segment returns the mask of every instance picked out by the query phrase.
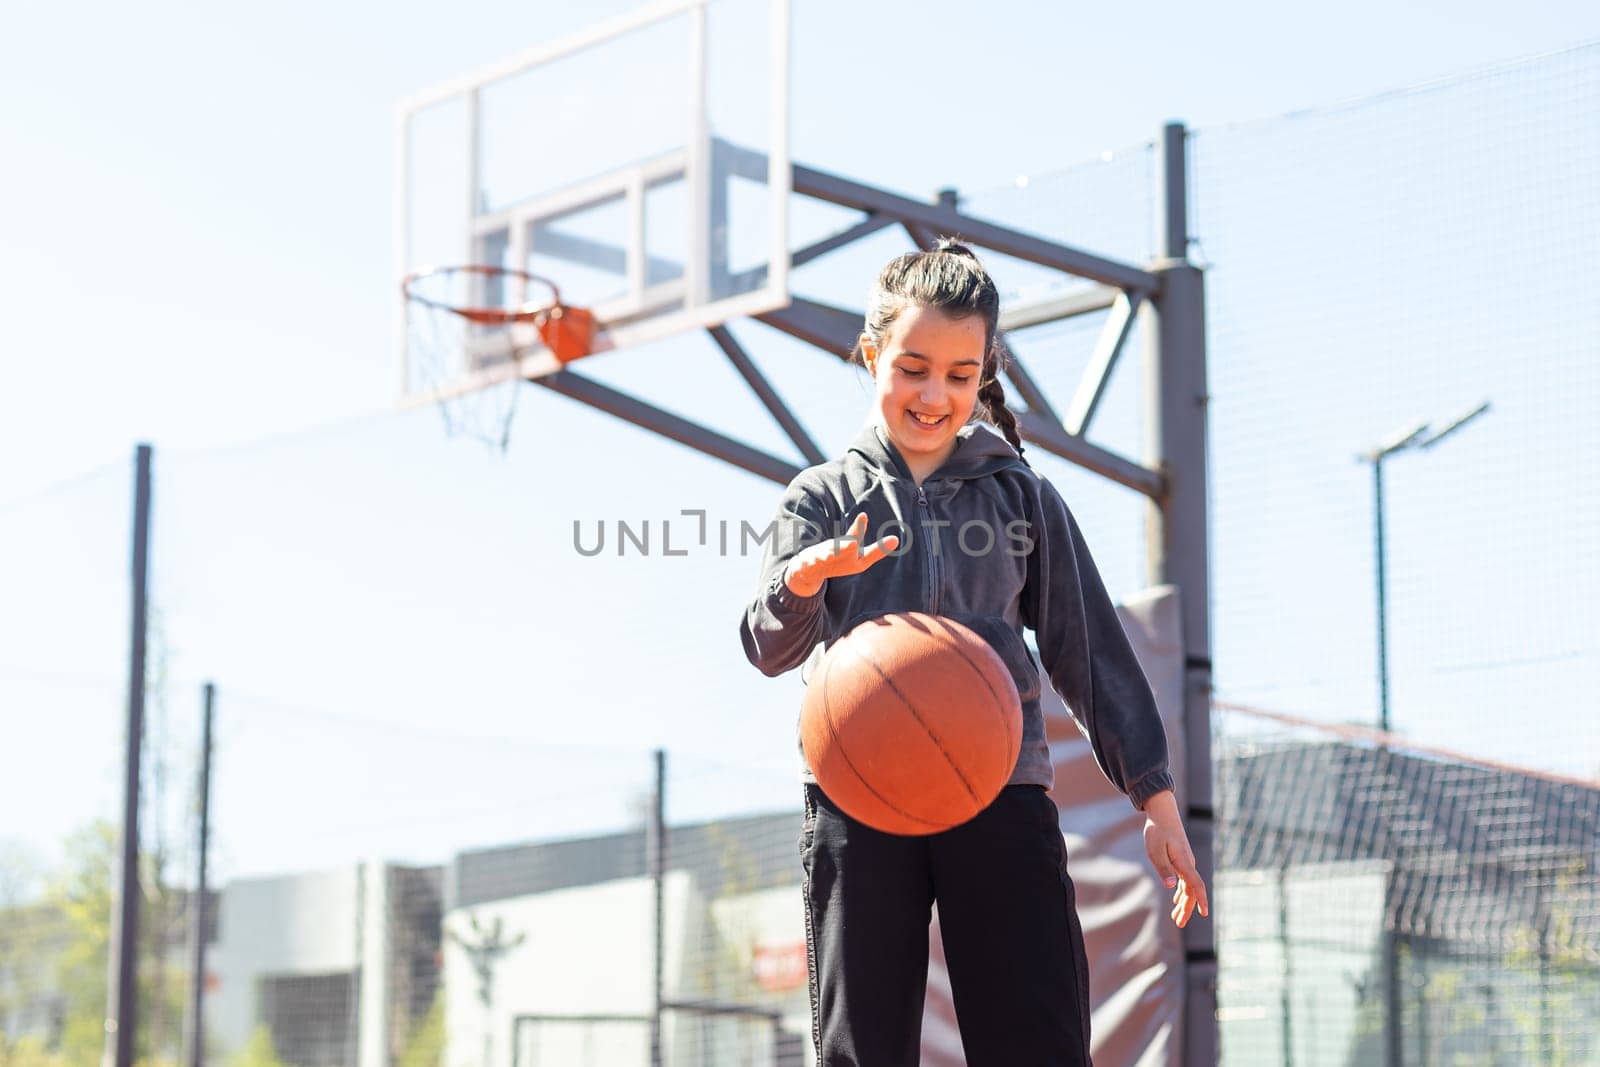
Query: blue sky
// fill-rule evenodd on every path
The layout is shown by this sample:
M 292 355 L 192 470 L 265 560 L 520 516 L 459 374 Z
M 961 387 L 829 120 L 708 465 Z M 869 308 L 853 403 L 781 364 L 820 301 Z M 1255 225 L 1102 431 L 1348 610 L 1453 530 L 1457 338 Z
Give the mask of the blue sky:
M 777 489 L 530 387 L 507 455 L 446 438 L 433 411 L 395 414 L 390 215 L 392 103 L 401 96 L 631 5 L 474 4 L 447 15 L 435 5 L 27 7 L 0 48 L 0 88 L 15 105 L 0 135 L 0 283 L 11 386 L 0 397 L 0 681 L 0 835 L 46 855 L 65 830 L 114 811 L 125 667 L 128 463 L 136 440 L 158 446 L 156 597 L 170 653 L 168 732 L 189 736 L 199 681 L 214 676 L 223 692 L 217 814 L 224 875 L 323 865 L 366 854 L 437 860 L 450 849 L 613 824 L 648 778 L 644 748 L 665 743 L 698 776 L 677 817 L 727 803 L 790 803 L 796 678 L 770 683 L 744 665 L 731 630 L 757 561 L 712 557 L 580 560 L 571 550 L 571 519 L 664 519 L 701 506 L 714 518 L 765 520 Z M 1146 140 L 1170 117 L 1207 129 L 1308 108 L 1600 38 L 1600 12 L 1591 5 L 1375 4 L 1296 12 L 1263 2 L 1160 6 L 1138 25 L 1102 5 L 986 4 L 855 5 L 796 3 L 793 150 L 796 160 L 924 197 L 940 186 L 991 191 Z M 646 377 L 659 400 L 782 450 L 782 440 L 707 343 L 694 340 L 616 359 L 593 373 L 621 384 Z M 795 391 L 824 450 L 837 450 L 866 412 L 867 392 L 847 371 L 778 346 L 758 352 Z M 1115 592 L 1137 587 L 1126 504 L 1082 517 Z M 1457 397 L 1398 382 L 1390 422 L 1453 411 Z M 844 295 L 865 290 L 877 245 L 811 285 Z M 1107 412 L 1106 440 L 1137 446 L 1136 395 Z

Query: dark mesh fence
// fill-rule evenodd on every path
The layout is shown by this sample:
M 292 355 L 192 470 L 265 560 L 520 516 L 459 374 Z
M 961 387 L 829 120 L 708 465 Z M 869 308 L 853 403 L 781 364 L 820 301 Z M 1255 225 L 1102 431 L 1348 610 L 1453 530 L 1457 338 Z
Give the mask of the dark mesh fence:
M 1368 731 L 1340 730 L 1243 708 L 1220 707 L 1217 714 L 1218 902 L 1222 1033 L 1229 1062 L 1380 1063 L 1392 1047 L 1403 1062 L 1590 1063 L 1600 1052 L 1600 785 L 1481 763 Z

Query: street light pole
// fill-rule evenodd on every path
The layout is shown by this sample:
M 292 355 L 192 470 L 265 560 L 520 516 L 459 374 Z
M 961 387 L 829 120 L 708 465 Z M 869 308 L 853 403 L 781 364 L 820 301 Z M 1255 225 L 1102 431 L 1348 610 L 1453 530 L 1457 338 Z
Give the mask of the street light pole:
M 1430 425 L 1425 420 L 1396 434 L 1357 458 L 1362 461 L 1371 463 L 1373 468 L 1377 631 L 1377 663 L 1379 690 L 1378 728 L 1385 733 L 1391 730 L 1387 638 L 1387 581 L 1383 463 L 1390 456 L 1404 451 L 1430 449 L 1474 419 L 1488 411 L 1491 404 L 1487 400 L 1454 419 L 1437 432 L 1430 433 Z
M 1387 457 L 1410 449 L 1429 449 L 1490 408 L 1486 401 L 1451 421 L 1439 431 L 1431 433 L 1428 422 L 1421 422 L 1394 435 L 1357 459 L 1371 463 L 1373 468 L 1379 696 L 1379 729 L 1385 733 L 1391 730 L 1387 652 L 1387 596 L 1383 462 Z M 1403 1062 L 1401 1023 L 1401 936 L 1397 924 L 1391 925 L 1386 921 L 1383 941 L 1382 976 L 1385 1003 L 1384 1064 L 1388 1067 L 1399 1067 Z M 1391 876 L 1389 896 L 1394 894 L 1394 882 Z

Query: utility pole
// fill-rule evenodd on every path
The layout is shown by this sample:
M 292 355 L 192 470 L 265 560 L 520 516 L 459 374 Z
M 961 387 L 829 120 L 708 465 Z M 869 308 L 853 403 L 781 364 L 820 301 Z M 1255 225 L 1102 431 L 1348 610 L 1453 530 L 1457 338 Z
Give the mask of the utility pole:
M 204 1059 L 204 999 L 206 975 L 206 951 L 210 782 L 212 751 L 212 733 L 215 685 L 208 681 L 203 688 L 203 717 L 198 804 L 199 818 L 196 884 L 192 907 L 191 939 L 192 961 L 188 1032 L 189 1053 L 185 1060 L 188 1067 L 202 1067 Z
M 132 602 L 122 829 L 118 897 L 112 915 L 104 1063 L 112 1067 L 133 1067 L 137 1026 L 137 985 L 139 913 L 141 893 L 139 863 L 139 805 L 144 713 L 148 595 L 149 531 L 150 527 L 152 446 L 141 443 L 136 447 L 131 577 Z

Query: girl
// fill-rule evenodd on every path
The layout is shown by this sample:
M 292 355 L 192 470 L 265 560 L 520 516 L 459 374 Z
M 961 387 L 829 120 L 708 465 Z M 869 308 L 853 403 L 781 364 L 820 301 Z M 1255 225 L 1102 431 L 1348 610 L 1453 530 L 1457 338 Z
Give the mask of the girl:
M 820 791 L 808 769 L 802 837 L 813 1039 L 824 1067 L 913 1067 L 918 1063 L 931 905 L 936 902 L 963 1046 L 969 1066 L 1089 1065 L 1087 962 L 1056 807 L 1046 792 L 1054 781 L 1041 708 L 1039 672 L 1020 628 L 1034 629 L 1042 666 L 1084 729 L 1106 777 L 1146 814 L 1146 850 L 1173 896 L 1172 918 L 1180 927 L 1209 907 L 1175 803 L 1164 732 L 1149 687 L 1073 518 L 1056 490 L 1025 463 L 1017 427 L 1001 387 L 996 286 L 968 248 L 943 240 L 936 250 L 891 260 L 877 280 L 856 354 L 877 383 L 873 419 L 842 458 L 803 471 L 786 490 L 766 557 L 759 596 L 745 612 L 740 634 L 750 661 L 770 677 L 787 671 L 867 618 L 910 609 L 955 618 L 983 636 L 1008 663 L 1022 699 L 1024 734 L 1015 772 L 994 803 L 966 824 L 926 837 L 904 837 L 875 831 L 849 818 Z

